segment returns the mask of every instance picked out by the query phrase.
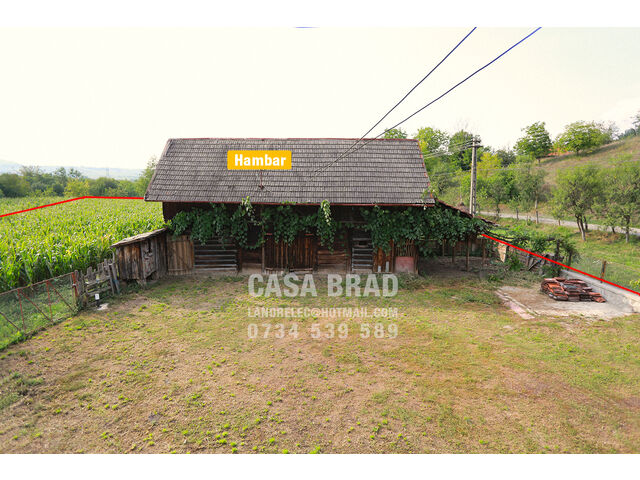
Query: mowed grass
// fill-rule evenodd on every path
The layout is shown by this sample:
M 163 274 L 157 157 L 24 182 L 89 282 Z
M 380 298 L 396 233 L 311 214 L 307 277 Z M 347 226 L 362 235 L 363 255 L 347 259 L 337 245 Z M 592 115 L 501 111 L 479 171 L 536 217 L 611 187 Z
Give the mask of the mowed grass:
M 0 452 L 289 453 L 583 452 L 639 452 L 640 440 L 640 315 L 598 322 L 579 318 L 523 320 L 501 305 L 493 292 L 499 285 L 462 272 L 458 276 L 402 278 L 400 291 L 395 298 L 327 298 L 324 282 L 316 278 L 320 296 L 290 299 L 249 297 L 246 277 L 166 279 L 148 289 L 123 295 L 104 312 L 86 311 L 0 353 Z M 261 326 L 258 338 L 248 339 L 248 324 L 281 321 L 250 318 L 248 308 L 280 306 L 398 308 L 399 318 L 360 319 L 284 318 L 285 337 L 265 336 Z M 398 325 L 397 338 L 360 338 L 360 322 Z M 324 334 L 331 324 L 348 323 L 348 338 L 310 338 L 311 325 L 319 323 Z M 299 338 L 288 335 L 293 322 L 298 323 Z

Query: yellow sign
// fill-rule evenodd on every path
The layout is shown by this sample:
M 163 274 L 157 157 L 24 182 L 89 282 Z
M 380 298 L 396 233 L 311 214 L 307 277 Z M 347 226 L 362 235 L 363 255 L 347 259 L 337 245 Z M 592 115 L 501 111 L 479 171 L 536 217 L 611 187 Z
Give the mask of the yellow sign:
M 286 170 L 291 169 L 292 163 L 292 155 L 291 151 L 250 150 L 243 151 L 228 150 L 227 155 L 227 166 L 229 170 Z

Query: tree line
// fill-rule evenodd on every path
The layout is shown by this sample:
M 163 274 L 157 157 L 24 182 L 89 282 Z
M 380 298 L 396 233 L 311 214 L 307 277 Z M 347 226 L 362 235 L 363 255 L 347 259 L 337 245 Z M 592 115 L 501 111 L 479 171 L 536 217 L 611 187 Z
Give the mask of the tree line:
M 18 173 L 8 173 L 0 174 L 0 197 L 52 196 L 78 197 L 87 195 L 96 196 L 143 196 L 155 169 L 156 159 L 152 158 L 136 180 L 118 180 L 107 177 L 102 177 L 95 179 L 90 179 L 83 175 L 76 169 L 72 168 L 68 170 L 62 167 L 51 173 L 44 172 L 38 167 L 23 166 Z
M 541 158 L 571 152 L 578 155 L 620 139 L 640 135 L 640 111 L 633 118 L 633 127 L 622 133 L 614 124 L 581 121 L 570 123 L 553 141 L 544 122 L 536 122 L 523 128 L 514 148 L 493 149 L 489 146 L 478 147 L 477 180 L 477 193 L 479 200 L 491 206 L 499 218 L 501 206 L 507 205 L 517 213 L 534 211 L 537 223 L 540 203 L 550 202 L 553 215 L 557 218 L 568 216 L 575 218 L 583 239 L 588 231 L 587 214 L 596 214 L 613 230 L 619 225 L 624 229 L 628 242 L 630 225 L 640 214 L 640 164 L 621 165 L 605 170 L 590 165 L 560 172 L 554 189 L 544 180 L 547 174 L 541 166 Z M 435 195 L 441 198 L 468 199 L 470 184 L 470 173 L 473 139 L 481 141 L 479 136 L 462 129 L 450 135 L 443 130 L 431 127 L 419 128 L 413 138 L 418 140 Z M 385 133 L 386 138 L 407 138 L 407 133 L 401 129 L 392 129 Z

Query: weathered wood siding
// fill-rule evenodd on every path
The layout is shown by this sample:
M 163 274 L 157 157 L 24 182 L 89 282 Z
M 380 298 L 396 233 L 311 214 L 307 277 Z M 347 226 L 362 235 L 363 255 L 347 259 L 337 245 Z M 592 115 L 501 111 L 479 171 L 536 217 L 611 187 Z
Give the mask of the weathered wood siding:
M 188 235 L 177 236 L 167 235 L 167 252 L 168 274 L 181 274 L 192 273 L 194 268 L 194 250 L 193 243 Z
M 131 243 L 116 246 L 116 260 L 121 279 L 126 280 L 137 280 L 143 283 L 150 277 L 155 279 L 165 274 L 167 270 L 166 233 L 164 232 L 148 238 L 142 238 Z
M 317 260 L 317 270 L 320 272 L 347 272 L 349 268 L 349 258 L 347 246 L 348 242 L 345 234 L 344 238 L 336 239 L 331 249 L 322 245 L 318 241 Z
M 276 242 L 272 234 L 266 233 L 265 251 L 265 269 L 274 271 L 293 270 L 297 270 L 314 271 L 317 261 L 317 239 L 315 234 L 301 234 L 288 246 L 283 240 Z
M 139 243 L 132 243 L 134 244 L 125 245 L 116 249 L 116 259 L 120 278 L 124 280 L 138 280 L 142 278 L 142 258 L 140 252 L 141 251 Z

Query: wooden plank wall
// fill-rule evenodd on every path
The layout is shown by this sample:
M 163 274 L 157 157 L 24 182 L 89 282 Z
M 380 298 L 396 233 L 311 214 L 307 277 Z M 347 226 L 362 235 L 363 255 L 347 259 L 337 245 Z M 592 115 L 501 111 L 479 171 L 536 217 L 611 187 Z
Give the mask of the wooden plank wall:
M 140 243 L 132 243 L 116 248 L 116 257 L 120 278 L 127 280 L 138 280 L 142 278 L 142 260 Z
M 317 257 L 317 268 L 319 272 L 322 271 L 346 272 L 349 268 L 349 258 L 347 246 L 348 243 L 346 238 L 344 238 L 335 240 L 332 250 L 322 245 L 318 240 Z
M 194 250 L 193 243 L 188 235 L 177 236 L 167 235 L 167 270 L 170 275 L 193 273 L 194 268 Z
M 150 276 L 155 279 L 159 278 L 165 274 L 167 270 L 166 249 L 166 235 L 164 232 L 150 238 L 127 244 L 116 247 L 115 257 L 120 275 L 123 280 L 135 280 L 144 281 Z
M 257 248 L 255 249 L 240 249 L 241 255 L 241 264 L 238 266 L 243 269 L 245 268 L 250 269 L 261 269 L 262 261 L 262 248 Z

